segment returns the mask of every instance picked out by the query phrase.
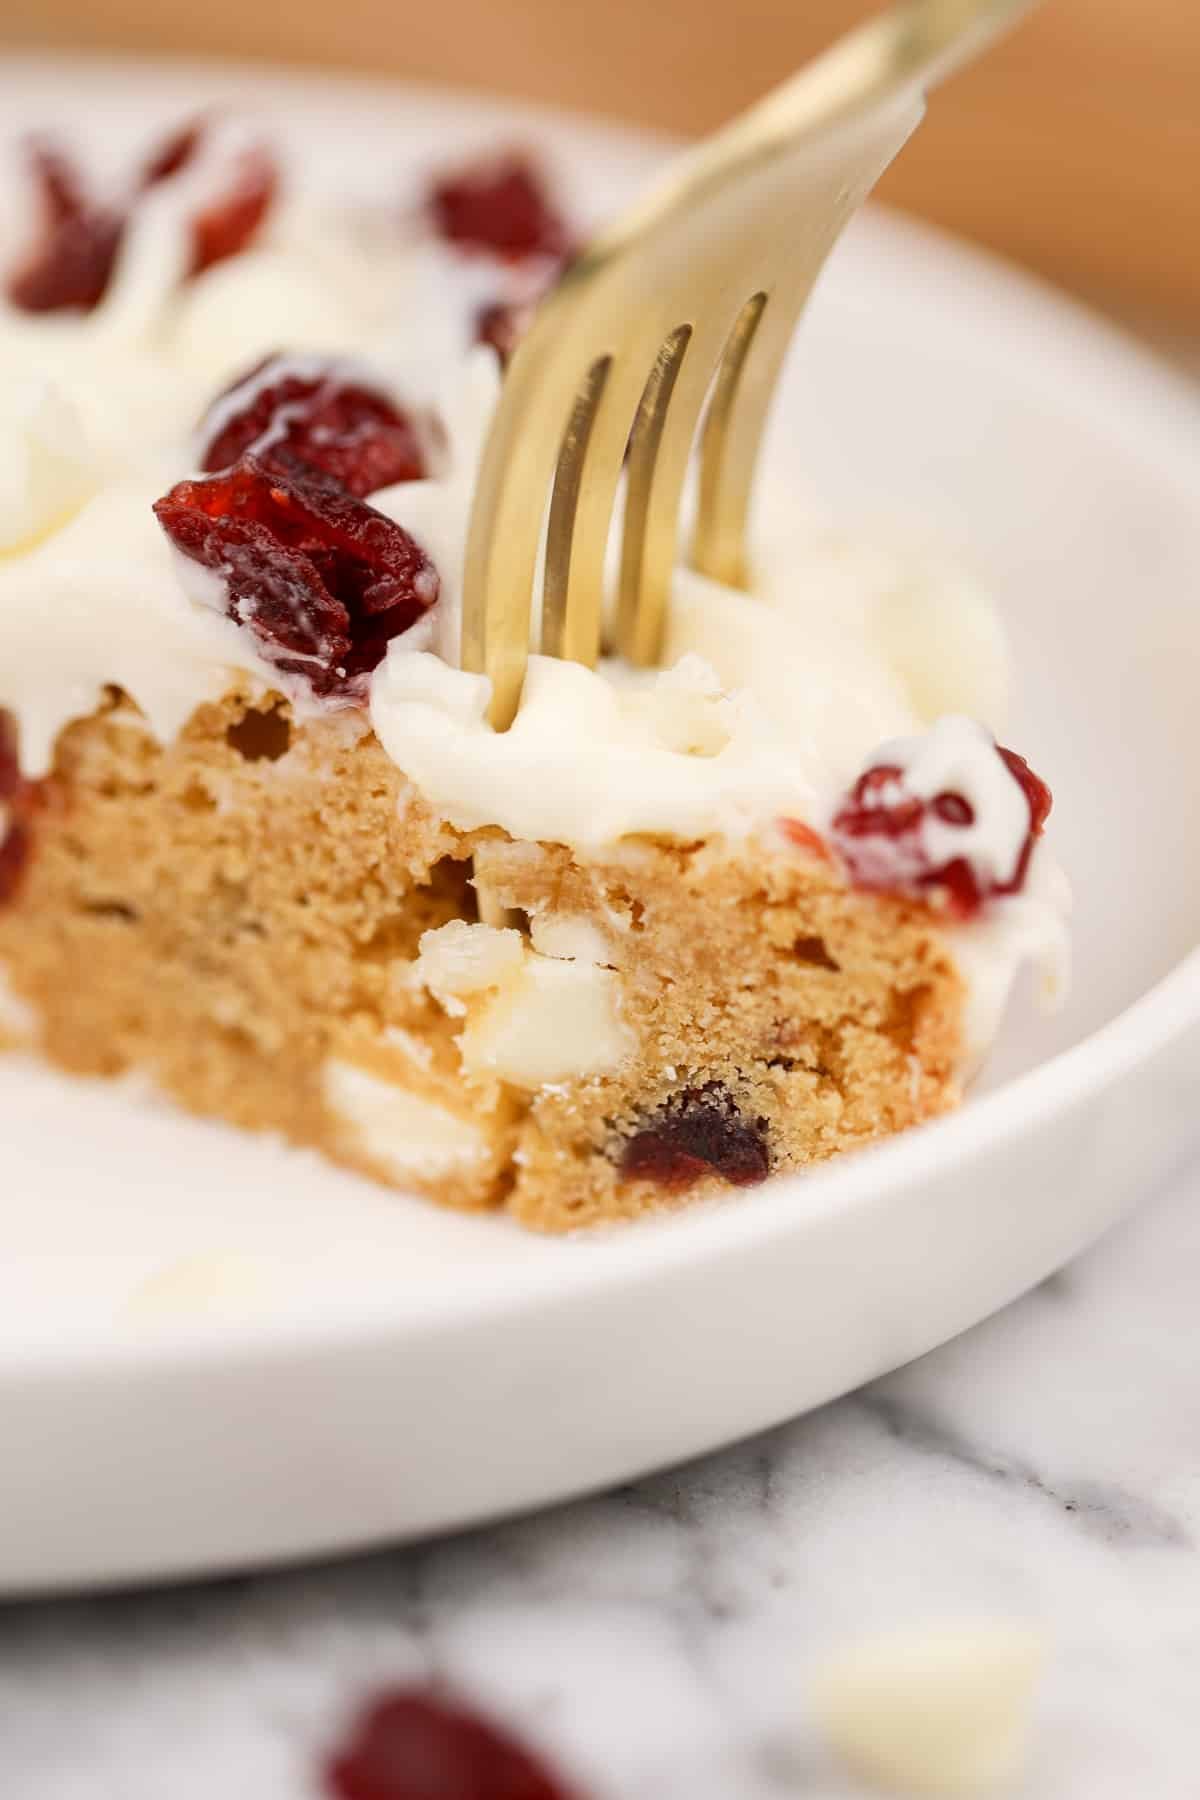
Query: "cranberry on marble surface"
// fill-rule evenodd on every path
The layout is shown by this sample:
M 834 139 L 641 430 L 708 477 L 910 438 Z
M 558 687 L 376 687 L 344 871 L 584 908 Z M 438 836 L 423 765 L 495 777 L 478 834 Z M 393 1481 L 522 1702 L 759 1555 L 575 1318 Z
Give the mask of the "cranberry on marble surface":
M 324 1771 L 326 1792 L 337 1800 L 573 1800 L 574 1793 L 541 1761 L 505 1731 L 457 1701 L 428 1689 L 397 1689 L 380 1695 L 356 1718 L 343 1745 L 329 1758 Z

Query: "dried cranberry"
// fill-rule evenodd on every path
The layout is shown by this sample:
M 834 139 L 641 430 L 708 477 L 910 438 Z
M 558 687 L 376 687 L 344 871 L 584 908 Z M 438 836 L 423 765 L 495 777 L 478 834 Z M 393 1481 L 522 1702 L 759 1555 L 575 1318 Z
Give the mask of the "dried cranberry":
M 277 192 L 278 174 L 274 159 L 263 145 L 250 145 L 232 160 L 228 182 L 218 194 L 197 212 L 192 221 L 193 249 L 190 273 L 194 275 L 243 251 L 255 236 L 266 218 Z
M 685 1090 L 673 1097 L 625 1143 L 620 1160 L 621 1173 L 628 1178 L 651 1179 L 669 1191 L 683 1191 L 704 1175 L 716 1174 L 735 1186 L 751 1186 L 765 1179 L 770 1169 L 766 1119 L 743 1117 L 725 1086 L 713 1080 L 698 1088 Z
M 830 858 L 829 849 L 821 835 L 802 821 L 785 817 L 778 820 L 780 831 L 797 847 L 807 851 L 818 860 L 828 862 Z
M 0 841 L 0 905 L 4 905 L 14 898 L 29 858 L 32 843 L 29 825 L 23 820 L 14 818 Z
M 128 220 L 128 210 L 95 203 L 67 153 L 43 138 L 34 138 L 28 146 L 31 175 L 37 187 L 42 215 L 41 240 L 8 281 L 9 300 L 22 310 L 40 312 L 67 309 L 92 310 L 100 303 L 110 282 Z M 224 181 L 192 218 L 192 252 L 188 274 L 194 274 L 244 249 L 260 227 L 275 196 L 278 179 L 274 159 L 262 144 L 248 144 L 231 157 Z M 137 190 L 139 194 L 178 174 L 196 159 L 207 127 L 195 121 L 173 134 L 145 166 Z
M 1023 886 L 1034 844 L 1041 835 L 1052 808 L 1053 800 L 1050 788 L 1031 768 L 1027 761 L 1019 754 L 1003 746 L 997 745 L 997 752 L 1024 793 L 1030 810 L 1030 831 L 1025 841 L 1011 887 L 1011 891 L 1017 891 Z
M 434 181 L 429 202 L 438 229 L 442 237 L 463 248 L 488 252 L 512 261 L 541 256 L 559 261 L 568 254 L 570 241 L 566 223 L 551 201 L 539 173 L 527 159 L 516 153 L 491 160 L 482 160 Z
M 144 190 L 174 176 L 192 161 L 200 146 L 206 128 L 203 120 L 192 120 L 172 133 L 152 155 L 143 170 L 139 186 Z
M 401 527 L 340 486 L 281 456 L 270 468 L 250 453 L 219 475 L 180 482 L 153 506 L 160 523 L 177 549 L 224 580 L 228 614 L 254 632 L 265 656 L 283 672 L 304 676 L 317 694 L 361 698 L 362 678 L 380 663 L 389 641 L 414 623 L 437 599 L 439 577 L 422 550 Z
M 124 219 L 117 211 L 92 202 L 79 174 L 67 154 L 45 138 L 34 138 L 26 145 L 30 172 L 36 187 L 42 216 L 41 239 L 8 280 L 8 296 L 13 305 L 28 312 L 43 312 L 64 309 L 92 310 L 101 300 L 112 274 L 124 229 Z
M 22 782 L 19 760 L 16 725 L 10 712 L 0 709 L 0 803 L 9 801 L 19 792 Z
M 500 1728 L 459 1704 L 427 1690 L 396 1690 L 380 1696 L 356 1720 L 346 1744 L 325 1764 L 325 1789 L 338 1800 L 571 1800 L 571 1793 L 539 1760 Z
M 215 404 L 201 430 L 200 468 L 210 472 L 224 469 L 251 450 L 265 466 L 274 466 L 280 451 L 333 479 L 360 498 L 394 483 L 419 479 L 426 473 L 422 451 L 412 419 L 381 392 L 338 373 L 335 364 L 321 368 L 309 357 L 299 363 L 279 355 L 265 360 L 224 391 Z
M 1018 892 L 1024 884 L 1033 847 L 1051 810 L 1051 792 L 1021 756 L 998 745 L 994 749 L 1020 787 L 1029 808 L 1029 823 L 1012 876 L 1001 882 L 982 876 L 967 856 L 946 858 L 934 864 L 924 841 L 923 829 L 930 815 L 945 825 L 965 829 L 975 823 L 975 811 L 965 796 L 949 790 L 927 800 L 906 790 L 904 769 L 891 763 L 873 766 L 861 775 L 834 817 L 830 833 L 854 881 L 863 888 L 921 897 L 936 892 L 950 915 L 961 920 L 974 916 L 989 897 Z
M 0 710 L 0 906 L 13 899 L 28 860 L 32 844 L 30 820 L 34 790 L 22 777 L 19 761 L 16 725 L 10 713 Z
M 25 147 L 31 176 L 37 189 L 44 220 L 51 226 L 60 225 L 86 211 L 88 200 L 82 178 L 67 152 L 50 138 L 35 134 L 27 140 Z
M 495 302 L 482 307 L 476 317 L 475 342 L 489 345 L 497 352 L 502 365 L 506 365 L 526 328 L 532 313 L 532 307 L 503 302 Z
M 193 275 L 245 249 L 259 229 L 275 197 L 279 177 L 274 158 L 263 144 L 245 144 L 230 157 L 224 183 L 210 201 L 199 209 L 192 221 L 193 249 L 189 273 Z M 174 177 L 195 163 L 209 130 L 206 120 L 192 120 L 171 134 L 145 165 L 140 182 L 141 192 Z

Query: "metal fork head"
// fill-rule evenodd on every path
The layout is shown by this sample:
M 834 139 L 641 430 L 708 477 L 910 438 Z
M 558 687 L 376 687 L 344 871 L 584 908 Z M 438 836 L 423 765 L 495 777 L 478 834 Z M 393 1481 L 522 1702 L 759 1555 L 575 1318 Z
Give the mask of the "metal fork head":
M 468 538 L 464 577 L 463 664 L 492 678 L 491 723 L 504 730 L 517 712 L 529 649 L 531 604 L 543 527 L 546 531 L 540 649 L 593 666 L 600 654 L 606 545 L 623 470 L 626 485 L 614 647 L 631 661 L 650 666 L 659 656 L 677 547 L 680 495 L 699 430 L 699 507 L 690 560 L 703 572 L 728 583 L 742 580 L 746 520 L 756 456 L 777 377 L 800 312 L 838 234 L 922 116 L 921 84 L 974 33 L 991 30 L 1023 0 L 914 0 L 857 32 L 680 163 L 625 220 L 594 243 L 546 299 L 510 364 L 480 469 Z

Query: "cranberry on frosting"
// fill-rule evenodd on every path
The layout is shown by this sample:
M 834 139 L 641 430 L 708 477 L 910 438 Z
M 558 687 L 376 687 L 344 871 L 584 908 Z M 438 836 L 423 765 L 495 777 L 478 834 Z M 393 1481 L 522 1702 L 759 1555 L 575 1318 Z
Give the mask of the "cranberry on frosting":
M 172 135 L 147 161 L 127 198 L 115 201 L 98 198 L 68 152 L 47 138 L 34 137 L 26 144 L 29 173 L 37 193 L 41 218 L 39 238 L 8 279 L 8 298 L 17 309 L 30 312 L 93 311 L 107 294 L 131 218 L 140 201 L 150 190 L 183 177 L 195 183 L 187 198 L 191 246 L 186 273 L 191 276 L 246 249 L 261 227 L 277 194 L 278 174 L 275 159 L 263 143 L 237 134 L 227 135 L 203 121 L 194 121 Z
M 415 420 L 363 372 L 327 357 L 275 355 L 266 358 L 230 385 L 212 404 L 199 429 L 199 463 L 204 472 L 217 472 L 234 464 L 244 453 L 252 452 L 265 467 L 298 462 L 332 479 L 359 498 L 398 483 L 420 479 L 428 472 Z
M 509 266 L 497 295 L 478 310 L 475 319 L 475 341 L 490 345 L 505 365 L 530 323 L 538 300 L 560 276 L 574 254 L 575 242 L 566 220 L 553 201 L 538 166 L 518 151 L 482 158 L 434 179 L 428 197 L 428 210 L 439 236 L 466 254 L 488 256 Z
M 833 814 L 828 836 L 856 886 L 939 902 L 956 919 L 971 918 L 992 897 L 1015 894 L 1024 886 L 1033 849 L 1051 809 L 1051 792 L 1020 755 L 998 744 L 982 725 L 963 717 L 949 715 L 923 735 L 883 744 Z
M 530 160 L 516 151 L 481 159 L 438 177 L 432 185 L 428 203 L 440 236 L 466 250 L 484 252 L 512 261 L 538 257 L 561 261 L 569 252 L 570 240 L 566 222 L 550 198 L 542 176 Z
M 178 552 L 217 578 L 224 611 L 253 634 L 262 655 L 283 673 L 303 678 L 316 696 L 358 703 L 366 698 L 366 678 L 382 660 L 389 641 L 415 624 L 439 598 L 439 576 L 419 544 L 400 526 L 337 483 L 280 450 L 269 466 L 248 452 L 231 467 L 209 477 L 179 482 L 153 506 L 158 522 Z

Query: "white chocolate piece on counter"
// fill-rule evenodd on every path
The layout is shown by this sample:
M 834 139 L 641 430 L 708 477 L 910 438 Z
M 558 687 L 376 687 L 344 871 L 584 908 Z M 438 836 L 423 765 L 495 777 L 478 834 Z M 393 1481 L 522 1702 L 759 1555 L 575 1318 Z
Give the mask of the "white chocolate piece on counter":
M 395 1179 L 438 1178 L 469 1170 L 488 1155 L 488 1140 L 475 1125 L 442 1107 L 336 1056 L 327 1060 L 324 1072 L 324 1102 L 345 1128 L 350 1143 Z
M 1024 1756 L 1033 1691 L 1044 1660 L 1045 1644 L 1038 1631 L 1002 1620 L 921 1628 L 862 1641 L 829 1659 L 818 1672 L 811 1689 L 814 1712 L 834 1748 L 858 1774 L 885 1787 L 911 1795 L 968 1796 L 989 1792 L 1016 1775 Z

